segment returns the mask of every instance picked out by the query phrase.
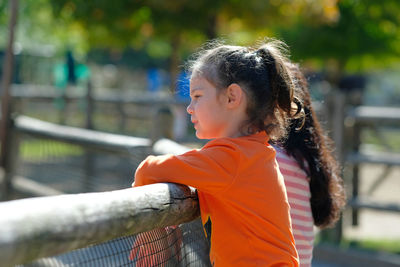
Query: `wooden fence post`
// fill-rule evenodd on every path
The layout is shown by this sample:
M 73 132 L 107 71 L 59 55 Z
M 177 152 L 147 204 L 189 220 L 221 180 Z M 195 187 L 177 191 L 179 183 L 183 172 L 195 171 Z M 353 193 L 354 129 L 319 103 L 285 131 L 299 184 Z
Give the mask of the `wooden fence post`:
M 342 92 L 336 88 L 334 94 L 330 94 L 331 99 L 330 99 L 328 104 L 330 108 L 325 111 L 329 112 L 328 117 L 330 119 L 329 124 L 329 129 L 331 133 L 331 138 L 333 139 L 335 146 L 336 157 L 339 163 L 339 166 L 343 166 L 344 162 L 344 141 L 343 137 L 344 133 L 344 124 L 346 104 L 346 95 Z M 340 218 L 333 229 L 326 229 L 321 232 L 321 236 L 322 240 L 337 243 L 339 243 L 342 237 L 342 218 Z M 341 175 L 343 176 L 343 171 L 341 171 Z
M 353 163 L 352 166 L 352 197 L 353 199 L 358 197 L 359 185 L 359 163 Z M 361 131 L 359 123 L 355 122 L 353 126 L 353 134 L 352 143 L 351 147 L 353 152 L 359 152 L 361 141 L 360 137 Z M 352 208 L 352 225 L 357 227 L 358 223 L 358 217 L 359 213 L 357 208 Z
M 89 149 L 85 149 L 84 164 L 84 168 L 85 176 L 83 180 L 83 187 L 85 192 L 90 192 L 92 189 L 91 182 L 92 184 L 92 178 L 95 173 L 95 167 L 96 155 Z M 90 82 L 90 78 L 87 84 L 86 105 L 86 119 L 85 128 L 91 130 L 94 128 L 93 119 L 94 107 L 93 90 L 91 80 Z
M 91 81 L 89 80 L 87 84 L 86 104 L 86 119 L 85 128 L 88 129 L 94 129 L 93 119 L 94 107 L 93 90 Z
M 332 118 L 332 138 L 335 144 L 336 152 L 336 156 L 342 167 L 344 162 L 344 150 L 343 146 L 344 144 L 343 140 L 344 128 L 344 124 L 346 104 L 346 97 L 344 93 L 340 91 L 337 91 L 334 97 L 334 107 L 333 111 L 334 111 Z
M 4 172 L 2 179 L 2 188 L 0 196 L 0 200 L 4 200 L 3 201 L 11 199 L 13 193 L 12 180 L 15 175 L 15 172 L 17 164 L 19 153 L 19 135 L 13 128 L 13 120 L 11 120 L 10 127 L 8 130 L 8 141 L 3 168 Z
M 335 144 L 336 150 L 336 157 L 339 162 L 339 166 L 343 167 L 345 162 L 344 134 L 344 122 L 346 115 L 346 95 L 342 91 L 338 90 L 337 94 L 335 94 L 334 104 L 333 127 L 333 139 Z M 333 241 L 338 244 L 341 241 L 343 232 L 343 220 L 341 216 L 333 229 L 334 232 L 333 237 Z M 343 168 L 340 173 L 343 178 Z
M 11 182 L 10 178 L 7 174 L 12 163 L 12 159 L 10 157 L 13 149 L 11 143 L 11 134 L 10 130 L 11 126 L 11 108 L 10 85 L 12 80 L 14 68 L 14 57 L 13 48 L 15 31 L 15 27 L 17 23 L 18 9 L 18 0 L 10 0 L 9 3 L 10 12 L 8 41 L 3 68 L 3 74 L 1 84 L 2 93 L 1 110 L 0 140 L 1 146 L 0 164 L 4 169 L 5 173 L 3 182 L 1 198 L 5 199 L 9 196 L 11 188 Z

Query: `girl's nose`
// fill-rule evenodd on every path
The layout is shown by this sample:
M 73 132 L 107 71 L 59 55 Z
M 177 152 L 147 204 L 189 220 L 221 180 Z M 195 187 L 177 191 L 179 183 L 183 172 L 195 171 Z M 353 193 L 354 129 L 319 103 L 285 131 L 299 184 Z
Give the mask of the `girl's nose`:
M 187 109 L 187 114 L 188 112 L 191 116 L 193 113 L 193 112 L 192 101 L 187 107 L 186 111 Z

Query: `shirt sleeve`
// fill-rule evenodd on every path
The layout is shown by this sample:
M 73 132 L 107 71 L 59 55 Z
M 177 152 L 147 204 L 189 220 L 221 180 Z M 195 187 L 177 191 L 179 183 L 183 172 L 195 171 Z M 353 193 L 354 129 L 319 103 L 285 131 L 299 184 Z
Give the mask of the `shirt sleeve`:
M 228 142 L 213 140 L 208 143 L 202 150 L 193 150 L 181 155 L 176 156 L 172 155 L 156 156 L 149 156 L 140 164 L 136 171 L 134 186 L 139 186 L 162 182 L 168 182 L 184 184 L 194 187 L 199 190 L 206 193 L 214 193 L 219 192 L 227 188 L 235 179 L 240 158 L 240 152 L 236 146 L 232 143 Z

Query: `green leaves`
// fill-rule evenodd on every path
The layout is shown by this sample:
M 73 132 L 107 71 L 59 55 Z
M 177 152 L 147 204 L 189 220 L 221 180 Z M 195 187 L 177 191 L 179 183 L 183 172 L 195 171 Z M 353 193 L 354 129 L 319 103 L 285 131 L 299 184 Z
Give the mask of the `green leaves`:
M 190 53 L 207 40 L 222 36 L 237 44 L 248 44 L 266 36 L 279 38 L 288 43 L 295 60 L 311 60 L 318 62 L 334 59 L 340 66 L 355 70 L 368 68 L 386 63 L 400 56 L 400 4 L 398 0 L 320 0 L 311 1 L 307 0 L 249 0 L 245 1 L 231 0 L 204 0 L 200 1 L 184 0 L 120 0 L 114 1 L 102 0 L 90 1 L 68 0 L 37 0 L 33 1 L 21 1 L 17 41 L 29 46 L 33 44 L 52 43 L 58 48 L 72 46 L 84 53 L 90 49 L 107 48 L 122 50 L 129 47 L 145 49 L 150 56 L 163 59 L 173 56 L 177 57 L 175 61 Z M 1 1 L 0 6 L 0 25 L 7 25 L 7 1 Z M 0 34 L 4 35 L 7 27 L 0 27 Z M 383 60 L 372 60 L 378 56 Z
M 370 68 L 374 66 L 383 66 L 389 62 L 392 58 L 399 58 L 400 34 L 399 21 L 400 3 L 392 0 L 385 0 L 378 2 L 369 0 L 363 1 L 347 0 L 343 0 L 338 2 L 339 17 L 336 23 L 322 24 L 314 24 L 301 20 L 293 28 L 277 27 L 277 31 L 291 46 L 292 51 L 295 58 L 299 59 L 309 58 L 321 60 L 335 59 L 344 68 L 355 71 Z M 378 62 L 376 56 L 380 58 Z M 376 57 L 375 60 L 370 59 Z

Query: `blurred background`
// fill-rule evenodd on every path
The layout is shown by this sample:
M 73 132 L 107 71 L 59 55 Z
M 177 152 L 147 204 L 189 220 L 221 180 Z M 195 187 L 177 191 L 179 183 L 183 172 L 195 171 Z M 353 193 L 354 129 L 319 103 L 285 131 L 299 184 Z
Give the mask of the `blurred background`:
M 300 63 L 310 84 L 310 91 L 323 126 L 336 143 L 335 152 L 343 167 L 343 175 L 348 193 L 349 205 L 336 229 L 319 234 L 316 243 L 334 243 L 345 251 L 352 248 L 392 255 L 400 255 L 400 88 L 400 2 L 396 0 L 268 0 L 207 0 L 197 1 L 181 0 L 167 1 L 145 0 L 139 1 L 129 0 L 107 1 L 49 0 L 21 1 L 12 9 L 13 1 L 2 0 L 0 6 L 0 69 L 3 115 L 24 115 L 47 122 L 117 134 L 146 138 L 152 142 L 163 136 L 191 147 L 200 147 L 184 108 L 188 102 L 188 75 L 183 66 L 204 42 L 217 38 L 239 45 L 250 45 L 267 37 L 277 38 L 288 44 L 291 60 Z M 19 164 L 15 172 L 22 177 L 29 177 L 60 192 L 69 193 L 108 190 L 129 187 L 135 167 L 146 152 L 129 157 L 128 165 L 108 155 L 92 155 L 88 161 L 86 149 L 52 141 L 44 141 L 31 135 L 20 139 L 18 150 Z M 102 181 L 81 182 L 78 171 L 70 173 L 84 157 L 90 167 L 89 175 Z M 114 181 L 94 173 L 93 157 L 102 158 L 104 172 L 114 176 L 117 168 L 122 176 Z M 65 181 L 66 176 L 77 178 L 77 185 Z M 7 50 L 12 51 L 13 65 L 7 58 Z M 14 194 L 11 198 L 20 198 L 28 195 Z

